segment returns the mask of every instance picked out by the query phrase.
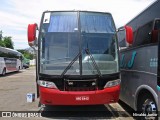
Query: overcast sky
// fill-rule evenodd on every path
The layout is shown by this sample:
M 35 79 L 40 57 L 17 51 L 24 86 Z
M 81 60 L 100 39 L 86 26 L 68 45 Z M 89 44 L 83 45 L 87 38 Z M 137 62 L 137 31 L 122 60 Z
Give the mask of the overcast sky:
M 0 9 L 0 28 L 3 32 L 3 36 L 11 36 L 14 43 L 15 50 L 16 49 L 20 49 L 27 48 L 29 47 L 27 41 L 27 27 L 29 23 L 40 23 L 41 16 L 43 11 L 50 10 L 80 10 L 97 11 L 110 12 L 113 16 L 117 28 L 122 26 L 128 22 L 134 17 L 151 4 L 156 0 L 1 0 Z

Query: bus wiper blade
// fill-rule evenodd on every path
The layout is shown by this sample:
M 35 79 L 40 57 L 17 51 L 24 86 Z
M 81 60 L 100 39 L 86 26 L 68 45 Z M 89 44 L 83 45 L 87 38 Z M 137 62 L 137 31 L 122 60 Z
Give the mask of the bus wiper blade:
M 94 67 L 97 71 L 98 75 L 101 76 L 101 73 L 99 69 L 97 64 L 96 64 L 95 60 L 90 52 L 88 48 L 86 49 L 85 50 L 86 54 L 89 55 L 90 58 L 92 62 Z
M 81 52 L 79 52 L 76 56 L 69 64 L 64 70 L 61 75 L 61 77 L 63 77 L 65 73 L 69 70 L 74 63 L 79 57 L 81 54 Z

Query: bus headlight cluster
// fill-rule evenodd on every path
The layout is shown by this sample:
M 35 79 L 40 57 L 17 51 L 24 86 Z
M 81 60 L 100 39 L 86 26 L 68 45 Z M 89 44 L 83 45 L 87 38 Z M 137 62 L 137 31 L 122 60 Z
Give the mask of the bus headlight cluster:
M 120 84 L 121 80 L 119 78 L 118 80 L 108 81 L 104 87 L 104 88 L 116 86 Z
M 39 80 L 38 81 L 38 85 L 43 87 L 50 88 L 58 89 L 56 85 L 55 84 L 55 83 L 47 81 Z

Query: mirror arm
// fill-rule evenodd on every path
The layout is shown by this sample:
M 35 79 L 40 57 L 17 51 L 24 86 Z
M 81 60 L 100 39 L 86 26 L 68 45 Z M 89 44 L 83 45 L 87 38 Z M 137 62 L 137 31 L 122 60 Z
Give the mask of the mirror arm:
M 123 26 L 119 28 L 115 31 L 119 32 L 120 31 L 124 31 L 125 29 Z

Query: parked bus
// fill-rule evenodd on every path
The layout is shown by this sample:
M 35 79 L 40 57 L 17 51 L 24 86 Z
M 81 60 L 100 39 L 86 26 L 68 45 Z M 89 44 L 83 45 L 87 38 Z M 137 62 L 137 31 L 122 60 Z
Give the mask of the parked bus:
M 36 38 L 36 34 L 37 24 L 29 24 L 28 29 L 28 39 L 29 45 L 37 49 L 37 80 L 38 86 L 37 91 L 38 97 L 40 94 L 40 103 L 47 105 L 86 105 L 103 104 L 117 102 L 119 98 L 120 84 L 119 60 L 118 53 L 118 44 L 116 30 L 114 22 L 111 14 L 109 13 L 98 12 L 80 11 L 47 11 L 43 13 L 39 31 L 38 39 Z
M 21 68 L 22 70 L 22 54 L 19 52 L 15 50 L 7 48 L 1 47 L 0 48 L 0 73 L 1 75 L 5 75 L 5 74 L 10 72 L 19 71 Z
M 120 99 L 123 101 L 135 110 L 137 111 L 141 111 L 142 113 L 146 113 L 147 116 L 149 112 L 150 113 L 157 115 L 156 114 L 158 110 L 158 96 L 157 85 L 157 81 L 159 81 L 159 72 L 160 62 L 159 64 L 160 54 L 159 50 L 160 48 L 160 38 L 159 40 L 158 35 L 160 32 L 160 19 L 155 19 L 138 28 L 138 29 L 134 31 L 134 41 L 130 40 L 130 41 L 127 40 L 128 44 L 126 47 L 120 50 L 120 54 L 121 80 L 121 86 Z
M 160 28 L 160 24 L 159 21 L 160 15 L 158 11 L 160 10 L 160 1 L 158 0 L 148 7 L 134 18 L 125 25 L 127 26 L 131 26 L 132 28 L 133 35 L 133 39 L 129 42 L 125 36 L 125 31 L 119 31 L 118 34 L 120 50 L 120 58 L 121 74 L 121 86 L 120 99 L 128 105 L 135 110 L 147 113 L 150 111 L 151 113 L 155 113 L 156 110 L 160 111 L 160 100 L 158 97 L 160 94 L 160 90 L 157 84 L 160 84 L 159 81 L 160 72 L 159 74 L 160 68 L 159 70 L 160 65 L 159 63 L 160 59 L 159 57 L 160 51 L 159 53 L 160 46 L 158 34 Z

